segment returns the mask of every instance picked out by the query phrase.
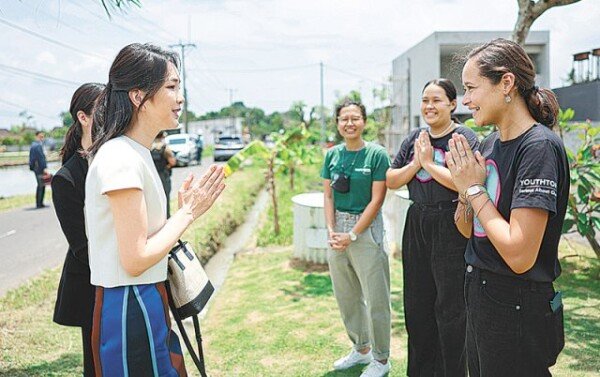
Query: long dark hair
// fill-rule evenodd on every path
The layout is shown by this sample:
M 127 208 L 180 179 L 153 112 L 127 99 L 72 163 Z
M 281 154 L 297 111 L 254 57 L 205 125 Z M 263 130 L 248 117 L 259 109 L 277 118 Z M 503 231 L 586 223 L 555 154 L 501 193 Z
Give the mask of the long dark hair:
M 451 80 L 444 78 L 437 78 L 439 79 L 434 79 L 427 82 L 422 89 L 422 94 L 426 88 L 431 85 L 435 85 L 441 87 L 450 101 L 451 102 L 457 99 L 457 91 L 455 86 Z M 456 105 L 451 111 L 451 119 L 456 123 L 460 123 L 459 119 L 453 115 L 456 109 Z
M 158 92 L 165 81 L 169 62 L 173 64 L 178 68 L 179 64 L 179 59 L 177 54 L 153 45 L 135 43 L 124 47 L 118 54 L 111 66 L 109 73 L 109 81 L 100 96 L 94 114 L 94 124 L 97 131 L 97 135 L 89 151 L 89 155 L 93 156 L 103 144 L 112 139 L 124 134 L 129 130 L 134 113 L 134 107 L 129 97 L 129 91 L 137 89 L 143 91 L 145 95 L 140 104 L 137 111 Z
M 480 75 L 487 78 L 494 84 L 498 84 L 505 73 L 512 73 L 515 77 L 515 84 L 519 94 L 525 101 L 531 115 L 536 121 L 551 128 L 556 124 L 559 106 L 556 96 L 550 89 L 538 88 L 535 84 L 535 69 L 533 63 L 522 47 L 518 44 L 509 40 L 498 38 L 474 49 L 469 53 L 467 59 L 475 59 L 478 65 Z
M 80 86 L 73 94 L 70 105 L 69 112 L 73 121 L 68 130 L 65 136 L 65 141 L 60 151 L 61 159 L 63 164 L 71 158 L 75 153 L 81 149 L 82 127 L 77 115 L 78 111 L 83 111 L 87 116 L 91 116 L 97 98 L 105 87 L 105 84 L 95 83 L 87 83 Z M 91 134 L 94 134 L 93 129 Z

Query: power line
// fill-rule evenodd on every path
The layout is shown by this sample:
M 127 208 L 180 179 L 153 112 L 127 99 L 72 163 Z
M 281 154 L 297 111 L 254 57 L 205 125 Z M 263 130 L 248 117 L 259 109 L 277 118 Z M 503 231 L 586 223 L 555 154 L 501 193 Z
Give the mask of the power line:
M 298 65 L 290 66 L 286 66 L 266 68 L 246 69 L 220 69 L 204 68 L 208 71 L 212 72 L 235 73 L 254 73 L 265 72 L 280 71 L 293 70 L 305 68 L 314 67 L 319 65 L 319 63 L 312 63 L 310 64 Z
M 136 33 L 136 32 L 121 25 L 114 23 L 95 13 L 91 11 L 77 2 L 73 0 L 69 0 L 70 3 L 75 6 L 96 18 L 111 26 L 118 28 L 122 30 L 138 37 L 142 35 Z
M 381 84 L 388 85 L 389 83 L 384 81 L 376 80 L 370 78 L 362 75 L 347 71 L 327 64 L 326 66 L 330 69 L 347 75 L 363 79 L 377 84 Z
M 31 77 L 47 81 L 56 84 L 65 86 L 71 89 L 73 85 L 79 85 L 82 83 L 67 80 L 47 75 L 37 72 L 27 70 L 2 64 L 0 62 L 0 69 L 2 69 L 9 72 L 20 76 Z
M 58 120 L 58 117 L 52 117 L 44 114 L 29 110 L 22 106 L 0 98 L 0 103 L 4 103 L 5 104 L 19 109 L 23 111 L 26 111 L 32 114 L 46 118 L 54 120 Z
M 0 23 L 22 32 L 38 38 L 50 43 L 54 44 L 78 53 L 88 56 L 101 59 L 106 61 L 110 61 L 105 57 L 98 54 L 86 52 L 75 47 L 64 43 L 51 38 L 47 37 L 35 32 L 15 24 L 0 17 Z
M 79 33 L 86 34 L 88 34 L 83 30 L 78 28 L 68 23 L 63 22 L 60 16 L 60 6 L 59 9 L 59 15 L 58 17 L 51 14 L 40 9 L 42 5 L 42 3 L 40 3 L 35 7 L 35 11 L 36 17 L 38 13 L 40 13 L 57 21 L 57 27 L 59 24 L 69 29 L 71 29 Z M 27 6 L 22 2 L 18 2 L 24 6 Z

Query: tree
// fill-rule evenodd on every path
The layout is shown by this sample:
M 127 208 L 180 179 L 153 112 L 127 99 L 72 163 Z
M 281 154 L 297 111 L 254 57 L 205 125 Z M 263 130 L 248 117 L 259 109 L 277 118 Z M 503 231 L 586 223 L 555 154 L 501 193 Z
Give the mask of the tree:
M 517 0 L 519 8 L 518 17 L 514 29 L 513 28 L 512 40 L 518 44 L 523 45 L 531 27 L 535 20 L 543 14 L 547 10 L 554 7 L 567 5 L 581 1 L 582 0 Z
M 69 111 L 64 111 L 60 113 L 60 117 L 62 121 L 62 125 L 66 127 L 70 127 L 73 123 L 73 119 Z
M 108 17 L 111 18 L 112 13 L 118 10 L 125 12 L 131 5 L 141 8 L 141 0 L 100 0 L 101 4 L 103 7 Z
M 580 123 L 569 123 L 575 114 L 572 109 L 559 112 L 559 134 L 562 139 L 567 132 L 580 132 L 581 143 L 575 151 L 566 148 L 569 164 L 571 185 L 573 189 L 569 196 L 567 210 L 562 232 L 566 234 L 576 230 L 581 236 L 586 238 L 596 255 L 600 259 L 600 245 L 596 239 L 596 233 L 600 228 L 600 203 L 598 199 L 598 189 L 600 185 L 600 161 L 596 155 L 595 148 L 600 142 L 600 128 L 591 126 L 590 122 Z

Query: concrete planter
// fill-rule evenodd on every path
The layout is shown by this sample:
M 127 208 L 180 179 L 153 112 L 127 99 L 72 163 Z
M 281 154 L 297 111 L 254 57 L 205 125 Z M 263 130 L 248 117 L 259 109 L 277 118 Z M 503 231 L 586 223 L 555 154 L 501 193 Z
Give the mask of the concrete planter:
M 323 193 L 303 193 L 293 197 L 294 229 L 293 241 L 294 243 L 294 257 L 304 260 L 316 263 L 327 263 L 327 237 L 328 237 L 324 213 L 324 197 Z

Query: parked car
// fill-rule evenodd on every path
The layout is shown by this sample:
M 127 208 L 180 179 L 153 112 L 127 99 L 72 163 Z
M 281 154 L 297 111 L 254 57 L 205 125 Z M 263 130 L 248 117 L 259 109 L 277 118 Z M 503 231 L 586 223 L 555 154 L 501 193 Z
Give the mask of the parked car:
M 177 162 L 177 166 L 187 166 L 191 163 L 195 162 L 199 163 L 198 156 L 198 135 L 192 134 L 174 134 L 166 137 L 166 142 L 174 154 Z
M 213 157 L 214 161 L 229 160 L 231 157 L 244 148 L 244 144 L 241 137 L 235 136 L 221 136 L 216 140 Z
M 197 159 L 199 164 L 201 164 L 202 159 L 202 155 L 204 147 L 204 143 L 203 136 L 201 135 L 197 135 L 197 144 L 196 142 L 197 148 Z

